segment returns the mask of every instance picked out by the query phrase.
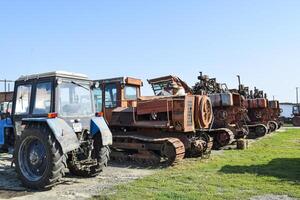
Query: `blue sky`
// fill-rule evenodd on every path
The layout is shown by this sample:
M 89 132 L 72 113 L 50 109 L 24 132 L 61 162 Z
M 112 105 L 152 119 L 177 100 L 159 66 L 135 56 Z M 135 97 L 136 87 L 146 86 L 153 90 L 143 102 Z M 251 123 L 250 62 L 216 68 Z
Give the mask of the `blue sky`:
M 0 79 L 16 79 L 19 75 L 57 70 L 64 70 L 85 73 L 93 79 L 98 79 L 119 76 L 129 76 L 138 77 L 144 80 L 143 94 L 150 95 L 151 91 L 145 79 L 170 74 L 177 75 L 191 85 L 197 81 L 198 72 L 201 71 L 215 77 L 221 82 L 225 82 L 231 87 L 237 86 L 236 74 L 240 74 L 245 84 L 262 88 L 270 95 L 282 101 L 295 101 L 295 87 L 300 85 L 300 1 L 282 0 L 197 0 L 193 1 L 171 0 L 109 0 L 105 1 L 95 0 L 76 1 L 58 0 L 44 1 L 0 0 Z

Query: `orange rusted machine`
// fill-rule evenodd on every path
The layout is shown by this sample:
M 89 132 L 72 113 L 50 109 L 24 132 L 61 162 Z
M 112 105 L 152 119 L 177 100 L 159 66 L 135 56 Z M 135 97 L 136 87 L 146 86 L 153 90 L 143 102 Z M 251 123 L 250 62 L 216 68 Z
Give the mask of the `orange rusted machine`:
M 143 84 L 141 80 L 133 78 L 128 78 L 121 77 L 112 79 L 98 80 L 100 87 L 94 91 L 97 110 L 103 114 L 107 120 L 113 135 L 113 146 L 114 151 L 112 154 L 113 158 L 120 160 L 132 160 L 147 164 L 162 163 L 173 164 L 187 156 L 201 156 L 209 154 L 212 146 L 212 140 L 208 135 L 206 130 L 210 127 L 212 120 L 212 113 L 211 102 L 207 96 L 203 95 L 178 95 L 169 90 L 170 95 L 158 96 L 141 96 L 140 88 Z M 170 86 L 165 85 L 154 84 L 156 94 Z
M 263 136 L 268 133 L 274 131 L 279 128 L 280 128 L 281 124 L 279 117 L 281 110 L 279 106 L 279 102 L 275 100 L 273 101 L 268 101 L 267 96 L 263 91 L 256 88 L 253 90 L 249 91 L 249 87 L 245 87 L 240 81 L 240 77 L 238 74 L 239 87 L 238 91 L 244 98 L 243 104 L 247 108 L 249 120 L 247 122 L 247 127 L 249 128 L 249 132 L 248 137 L 251 138 L 255 138 Z
M 245 105 L 248 109 L 248 115 L 250 119 L 251 122 L 250 122 L 249 126 L 261 123 L 265 125 L 267 129 L 264 134 L 262 129 L 261 131 L 256 131 L 256 136 L 261 136 L 266 134 L 267 133 L 272 132 L 276 130 L 280 127 L 281 123 L 279 120 L 280 111 L 279 102 L 274 100 L 275 101 L 268 101 L 267 96 L 262 90 L 258 90 L 257 88 L 254 88 L 254 91 L 250 91 L 250 95 L 248 97 L 245 101 Z
M 233 141 L 245 138 L 248 133 L 247 127 L 245 127 L 247 119 L 247 109 L 244 107 L 242 102 L 243 98 L 237 91 L 228 90 L 227 86 L 224 82 L 223 84 L 217 82 L 215 78 L 210 78 L 206 75 L 203 75 L 201 71 L 198 77 L 198 81 L 193 87 L 193 94 L 208 94 L 212 102 L 213 109 L 214 115 L 214 120 L 212 128 L 210 134 L 214 139 L 214 147 L 219 148 L 227 145 L 233 142 Z
M 282 120 L 280 119 L 280 115 L 282 111 L 282 109 L 280 107 L 279 101 L 277 100 L 270 100 L 268 103 L 268 107 L 270 114 L 270 122 L 268 122 L 273 124 L 273 127 L 271 124 L 270 128 L 274 127 L 273 128 L 271 131 L 275 131 L 277 129 L 281 128 L 281 127 L 283 124 Z M 275 122 L 277 123 L 274 123 Z

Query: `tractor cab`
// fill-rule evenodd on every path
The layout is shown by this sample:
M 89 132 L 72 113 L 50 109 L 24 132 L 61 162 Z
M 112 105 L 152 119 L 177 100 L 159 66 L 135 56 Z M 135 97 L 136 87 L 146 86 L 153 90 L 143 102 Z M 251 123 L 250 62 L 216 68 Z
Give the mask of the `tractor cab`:
M 141 96 L 141 91 L 140 89 L 143 84 L 143 82 L 139 79 L 128 77 L 116 77 L 118 78 L 104 79 L 94 81 L 94 85 L 98 85 L 100 86 L 94 89 L 94 98 L 97 112 L 102 113 L 107 121 L 110 122 L 112 113 L 113 110 L 118 107 L 136 107 L 137 103 L 137 99 Z
M 15 83 L 15 93 L 13 101 L 12 118 L 17 130 L 17 135 L 20 132 L 22 124 L 23 118 L 55 118 L 57 117 L 64 120 L 70 126 L 78 130 L 89 129 L 90 124 L 89 119 L 95 116 L 96 110 L 95 112 L 92 96 L 91 89 L 93 86 L 91 81 L 85 75 L 66 72 L 49 72 L 51 73 L 46 73 L 27 76 L 21 76 Z

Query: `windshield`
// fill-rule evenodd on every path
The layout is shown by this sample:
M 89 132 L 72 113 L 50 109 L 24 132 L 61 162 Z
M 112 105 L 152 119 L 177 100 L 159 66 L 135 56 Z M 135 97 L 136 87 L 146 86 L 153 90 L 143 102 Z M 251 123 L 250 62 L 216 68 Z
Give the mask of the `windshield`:
M 59 103 L 58 112 L 61 116 L 66 117 L 72 117 L 89 116 L 94 114 L 93 111 L 92 101 L 91 96 L 91 92 L 89 88 L 89 84 L 85 84 L 74 82 L 64 82 L 59 85 Z
M 170 93 L 171 96 L 171 92 L 170 91 L 169 92 L 167 88 L 169 83 L 171 83 L 171 81 L 167 81 L 165 82 L 153 83 L 152 86 L 154 93 L 157 96 L 162 96 L 160 95 L 167 96 L 167 95 L 163 95 L 164 92 L 165 93 Z
M 124 95 L 126 100 L 136 100 L 137 98 L 137 87 L 135 86 L 127 86 L 129 85 L 125 86 L 124 91 Z

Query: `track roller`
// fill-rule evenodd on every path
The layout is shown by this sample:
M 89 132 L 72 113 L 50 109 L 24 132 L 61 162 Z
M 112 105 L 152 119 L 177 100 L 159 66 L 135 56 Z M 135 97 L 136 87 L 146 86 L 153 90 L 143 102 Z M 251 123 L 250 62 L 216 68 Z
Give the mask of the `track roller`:
M 273 132 L 277 130 L 279 125 L 278 124 L 276 121 L 269 121 L 268 124 L 270 132 Z

